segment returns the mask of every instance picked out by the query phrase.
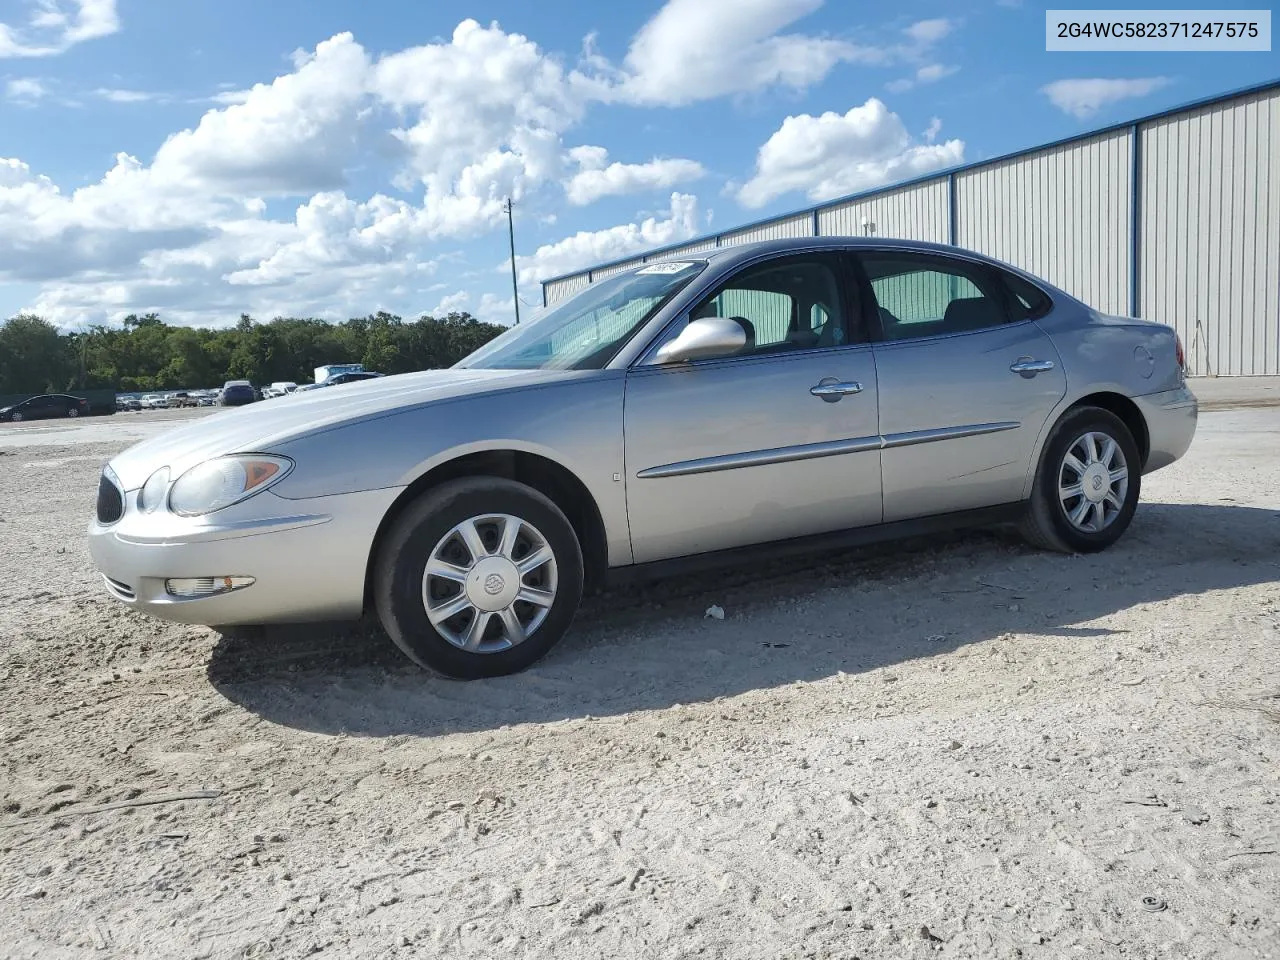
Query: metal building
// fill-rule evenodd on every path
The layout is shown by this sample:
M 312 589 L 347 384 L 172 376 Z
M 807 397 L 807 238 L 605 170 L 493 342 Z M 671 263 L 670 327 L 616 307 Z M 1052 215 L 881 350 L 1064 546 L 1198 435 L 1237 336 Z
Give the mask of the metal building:
M 766 239 L 823 235 L 866 235 L 950 243 L 990 255 L 1039 275 L 1101 311 L 1147 318 L 1174 325 L 1186 346 L 1189 371 L 1196 375 L 1280 375 L 1280 84 L 1278 80 L 1045 145 L 844 198 L 542 282 L 545 306 L 599 279 L 651 260 L 691 255 L 724 246 Z

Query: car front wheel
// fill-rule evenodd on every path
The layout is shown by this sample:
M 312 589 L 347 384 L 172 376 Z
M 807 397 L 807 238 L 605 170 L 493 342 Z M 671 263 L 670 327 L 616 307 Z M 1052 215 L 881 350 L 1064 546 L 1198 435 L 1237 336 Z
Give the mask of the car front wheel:
M 19 412 L 13 412 L 10 416 L 10 420 L 13 422 L 19 422 L 23 420 L 23 414 Z
M 1096 552 L 1115 543 L 1130 525 L 1138 501 L 1141 483 L 1141 457 L 1136 443 L 1125 422 L 1109 411 L 1094 407 L 1083 407 L 1066 413 L 1049 435 L 1036 476 L 1033 493 L 1020 529 L 1028 541 L 1042 548 L 1066 552 Z
M 449 482 L 424 494 L 399 516 L 377 554 L 374 581 L 376 607 L 383 626 L 399 648 L 418 664 L 452 678 L 471 679 L 504 675 L 524 669 L 545 655 L 568 629 L 581 601 L 583 585 L 582 551 L 573 527 L 553 501 L 528 486 L 500 478 L 474 477 Z

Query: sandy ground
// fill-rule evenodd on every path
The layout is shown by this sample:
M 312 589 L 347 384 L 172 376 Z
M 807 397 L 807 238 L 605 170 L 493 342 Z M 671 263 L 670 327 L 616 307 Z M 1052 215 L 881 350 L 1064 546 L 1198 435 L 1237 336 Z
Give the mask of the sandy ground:
M 101 461 L 181 414 L 0 429 L 0 957 L 566 957 L 571 958 L 1280 957 L 1280 409 L 1209 412 L 1187 459 L 1148 478 L 1134 527 L 1115 549 L 1091 558 L 1041 554 L 1000 533 L 957 536 L 620 591 L 590 602 L 570 637 L 543 664 L 520 676 L 466 685 L 437 680 L 406 664 L 373 625 L 280 630 L 253 644 L 143 618 L 105 595 L 92 572 L 83 537 Z M 713 602 L 728 611 L 722 623 L 702 616 Z

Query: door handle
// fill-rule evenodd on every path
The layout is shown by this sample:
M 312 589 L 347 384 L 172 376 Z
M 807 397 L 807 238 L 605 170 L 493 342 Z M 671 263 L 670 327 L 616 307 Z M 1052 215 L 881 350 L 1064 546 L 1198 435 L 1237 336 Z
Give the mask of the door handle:
M 1036 360 L 1029 357 L 1024 357 L 1010 365 L 1010 371 L 1029 379 L 1040 373 L 1052 370 L 1055 366 L 1054 362 L 1049 360 Z
M 832 403 L 837 402 L 844 396 L 860 393 L 862 389 L 861 383 L 850 381 L 839 381 L 834 378 L 824 378 L 819 384 L 812 386 L 809 391 L 812 395 L 821 399 L 825 402 Z

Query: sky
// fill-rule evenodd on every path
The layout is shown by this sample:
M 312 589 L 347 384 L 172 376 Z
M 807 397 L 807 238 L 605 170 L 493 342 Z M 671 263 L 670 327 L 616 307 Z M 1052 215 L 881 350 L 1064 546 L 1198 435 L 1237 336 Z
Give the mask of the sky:
M 539 280 L 821 201 L 1032 146 L 1280 76 L 1278 53 L 1046 53 L 1044 8 L 1025 0 L 901 0 L 891 4 L 830 0 L 639 0 L 610 4 L 545 0 L 376 0 L 0 0 L 0 318 L 30 310 L 69 330 L 153 311 L 172 324 L 226 326 L 240 317 L 311 316 L 337 320 L 383 310 L 409 317 L 465 310 L 487 321 L 510 323 L 513 309 L 505 198 L 513 197 L 520 306 L 528 314 L 542 301 Z

